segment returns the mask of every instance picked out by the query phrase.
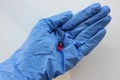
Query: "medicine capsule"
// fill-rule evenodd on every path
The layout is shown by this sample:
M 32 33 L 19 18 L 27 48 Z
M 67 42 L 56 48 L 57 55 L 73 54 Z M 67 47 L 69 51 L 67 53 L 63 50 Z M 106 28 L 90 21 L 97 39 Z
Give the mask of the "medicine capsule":
M 63 48 L 63 42 L 62 41 L 58 42 L 57 49 L 57 50 L 61 51 Z

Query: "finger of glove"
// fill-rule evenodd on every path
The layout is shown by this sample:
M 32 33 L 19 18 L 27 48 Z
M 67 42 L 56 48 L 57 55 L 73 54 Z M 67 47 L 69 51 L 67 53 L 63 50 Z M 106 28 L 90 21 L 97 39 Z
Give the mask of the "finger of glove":
M 92 16 L 93 16 L 99 12 L 101 8 L 101 5 L 98 3 L 94 3 L 96 4 L 93 4 L 81 11 L 76 14 L 66 23 L 62 26 L 62 29 L 65 30 L 71 30 L 72 29 L 77 25 L 83 22 L 87 19 L 91 17 Z
M 71 11 L 67 11 L 67 12 L 62 13 L 51 17 L 44 20 L 46 20 L 46 21 L 49 25 L 50 30 L 53 31 L 61 25 L 68 21 L 73 15 Z
M 82 46 L 78 48 L 79 52 L 80 52 L 84 55 L 82 56 L 85 56 L 93 50 L 101 41 L 105 35 L 106 34 L 106 30 L 104 29 L 101 30 L 91 38 L 83 45 Z
M 105 7 L 102 7 L 100 12 L 87 20 L 80 24 L 72 30 L 68 32 L 70 33 L 68 34 L 70 34 L 72 38 L 74 38 L 83 30 L 89 26 L 93 24 L 106 16 L 110 13 L 110 8 L 107 6 L 103 6 Z
M 89 39 L 93 36 L 100 30 L 103 28 L 110 22 L 111 18 L 109 15 L 105 17 L 94 24 L 87 28 L 77 35 L 78 36 L 74 39 L 76 47 L 80 47 L 82 45 Z

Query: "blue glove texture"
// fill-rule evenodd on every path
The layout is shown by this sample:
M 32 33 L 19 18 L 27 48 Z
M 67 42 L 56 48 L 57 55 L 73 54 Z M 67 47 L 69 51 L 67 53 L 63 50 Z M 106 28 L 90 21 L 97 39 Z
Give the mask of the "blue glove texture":
M 32 30 L 30 34 L 25 42 L 9 59 L 4 62 L 0 64 L 0 80 L 51 80 L 56 77 L 64 73 L 74 67 L 82 58 L 93 50 L 99 43 L 103 38 L 106 32 L 105 27 L 109 22 L 110 22 L 111 18 L 108 14 L 109 14 L 110 10 L 108 6 L 101 7 L 100 3 L 95 3 L 74 15 L 73 15 L 71 11 L 68 11 L 51 17 L 40 20 L 35 26 Z M 61 42 L 60 44 L 58 43 Z

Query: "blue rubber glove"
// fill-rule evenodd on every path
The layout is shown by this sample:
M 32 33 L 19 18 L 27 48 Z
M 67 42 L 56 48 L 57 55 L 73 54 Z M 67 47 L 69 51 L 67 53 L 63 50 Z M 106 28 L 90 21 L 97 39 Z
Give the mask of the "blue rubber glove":
M 32 30 L 29 36 L 25 42 L 9 59 L 4 62 L 0 64 L 0 80 L 50 80 L 64 73 L 74 67 L 80 60 L 97 46 L 104 36 L 106 32 L 105 27 L 110 21 L 111 19 L 109 15 L 108 15 L 110 11 L 109 7 L 106 6 L 101 8 L 100 4 L 96 3 L 96 4 L 91 5 L 82 11 L 79 12 L 73 16 L 72 12 L 68 11 L 51 17 L 40 20 Z M 58 43 L 61 42 L 60 50 L 59 48 L 58 48 L 60 44 Z

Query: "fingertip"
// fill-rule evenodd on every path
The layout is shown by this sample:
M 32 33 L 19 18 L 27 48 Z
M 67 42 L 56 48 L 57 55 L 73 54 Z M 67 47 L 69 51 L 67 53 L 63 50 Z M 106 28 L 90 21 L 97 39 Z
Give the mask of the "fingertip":
M 91 5 L 94 12 L 96 11 L 97 12 L 101 10 L 101 4 L 99 3 L 95 3 Z
M 91 4 L 96 8 L 101 8 L 101 4 L 97 2 L 98 3 Z
M 105 9 L 110 12 L 111 11 L 109 6 L 105 5 L 107 6 L 104 6 Z
M 63 15 L 68 19 L 70 19 L 73 15 L 72 11 L 67 11 L 62 14 Z
M 60 21 L 60 20 L 64 19 L 68 19 L 67 20 L 71 18 L 73 15 L 72 11 L 67 11 L 60 13 L 53 16 L 49 17 L 49 19 L 54 20 Z M 64 21 L 65 20 L 63 20 L 63 21 Z
M 102 22 L 104 26 L 107 26 L 111 20 L 111 16 L 109 15 L 108 14 L 105 18 L 104 17 Z
M 66 14 L 72 16 L 73 16 L 73 15 L 72 11 L 66 11 Z
M 111 21 L 112 17 L 109 15 L 107 16 L 109 21 Z
M 102 5 L 98 2 L 96 2 L 91 5 Z
M 100 42 L 102 40 L 106 33 L 106 29 L 102 29 L 92 38 L 98 42 Z
M 99 38 L 98 42 L 99 40 L 99 42 L 103 39 L 106 34 L 106 29 L 103 29 L 98 32 L 99 36 L 98 40 Z
M 71 18 L 72 18 L 73 14 L 71 11 L 66 11 L 61 13 L 60 13 L 52 16 L 46 19 L 47 23 L 49 23 L 51 31 L 53 31 L 65 23 Z
M 109 6 L 104 6 L 103 8 L 102 6 L 102 11 L 104 11 L 104 12 L 109 14 L 110 12 L 111 11 Z
M 106 23 L 108 24 L 111 20 L 111 16 L 109 15 L 107 16 L 106 17 Z
M 101 29 L 98 33 L 104 36 L 106 33 L 106 29 Z

